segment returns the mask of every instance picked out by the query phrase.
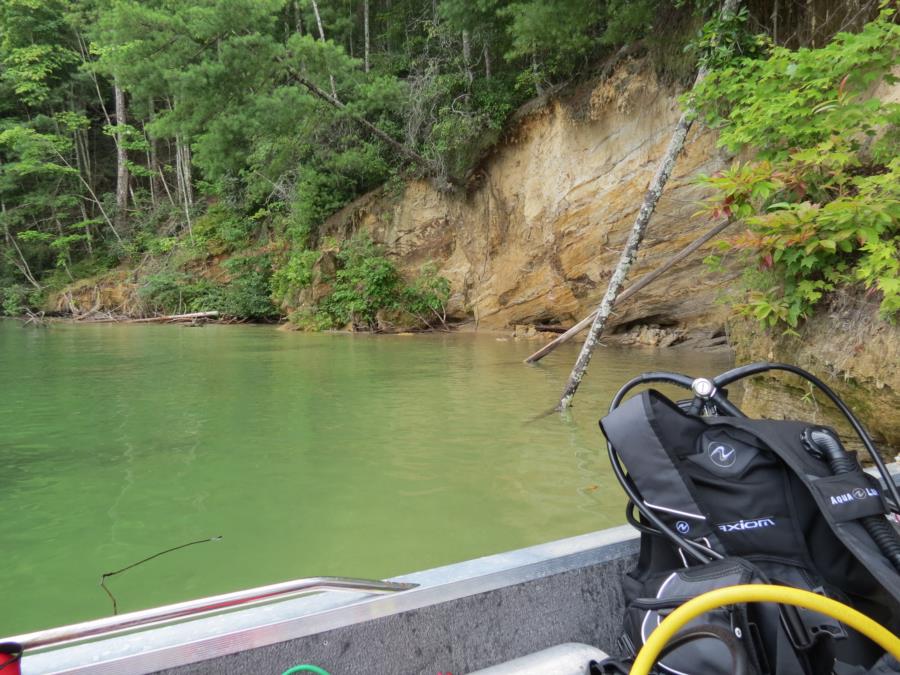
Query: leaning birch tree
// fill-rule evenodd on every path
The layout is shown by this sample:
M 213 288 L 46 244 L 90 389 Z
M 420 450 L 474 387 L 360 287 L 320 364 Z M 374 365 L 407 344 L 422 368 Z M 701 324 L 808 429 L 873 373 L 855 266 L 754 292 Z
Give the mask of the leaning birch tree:
M 569 408 L 589 365 L 594 350 L 643 239 L 645 231 L 685 142 L 686 137 L 693 123 L 693 110 L 687 109 L 681 114 L 667 149 L 644 196 L 642 204 L 603 298 L 598 308 L 587 338 L 566 383 L 564 390 L 556 407 L 556 411 L 563 411 Z M 740 0 L 725 0 L 719 16 L 723 19 L 735 14 Z M 692 88 L 697 87 L 706 77 L 709 69 L 705 66 L 700 66 Z

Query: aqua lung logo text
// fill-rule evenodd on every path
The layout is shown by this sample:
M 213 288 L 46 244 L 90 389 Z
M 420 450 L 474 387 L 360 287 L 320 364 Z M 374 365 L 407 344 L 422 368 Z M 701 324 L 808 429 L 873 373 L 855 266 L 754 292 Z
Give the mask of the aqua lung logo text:
M 774 519 L 766 517 L 757 519 L 745 520 L 722 524 L 717 525 L 718 529 L 723 532 L 731 532 L 752 530 L 776 526 Z
M 879 497 L 879 492 L 872 488 L 857 488 L 852 491 L 839 495 L 831 496 L 830 500 L 831 504 L 836 505 L 845 504 L 869 498 L 870 497 Z
M 726 444 L 713 442 L 708 445 L 708 455 L 713 464 L 722 468 L 727 468 L 732 466 L 736 462 L 737 452 L 735 448 Z
M 689 523 L 683 520 L 679 520 L 681 521 L 677 521 L 676 526 L 677 531 L 682 534 L 685 534 L 689 532 L 691 528 Z

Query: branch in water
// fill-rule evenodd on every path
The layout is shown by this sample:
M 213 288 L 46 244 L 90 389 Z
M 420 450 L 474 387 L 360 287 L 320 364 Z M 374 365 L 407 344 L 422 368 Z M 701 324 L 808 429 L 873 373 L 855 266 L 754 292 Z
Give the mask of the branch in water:
M 221 535 L 217 535 L 209 538 L 190 542 L 164 550 L 115 571 L 105 573 L 101 575 L 100 585 L 112 601 L 113 609 L 113 615 L 118 615 L 118 607 L 117 600 L 105 583 L 106 579 L 124 572 L 165 554 L 181 549 L 198 544 L 223 540 Z

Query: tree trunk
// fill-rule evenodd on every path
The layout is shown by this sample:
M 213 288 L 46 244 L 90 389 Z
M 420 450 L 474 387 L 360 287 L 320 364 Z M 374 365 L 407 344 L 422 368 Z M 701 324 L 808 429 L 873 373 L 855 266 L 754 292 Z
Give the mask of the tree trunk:
M 299 2 L 296 0 L 294 0 L 293 4 L 294 24 L 295 24 L 294 29 L 297 34 L 302 36 L 303 33 L 301 16 L 299 6 Z
M 218 318 L 220 312 L 216 311 L 203 311 L 201 312 L 194 312 L 182 314 L 165 315 L 145 318 L 133 319 L 129 320 L 128 323 L 142 323 L 165 322 L 174 322 L 210 318 Z
M 466 79 L 470 88 L 474 78 L 471 66 L 471 48 L 469 30 L 462 30 L 462 49 L 463 61 Z
M 321 41 L 325 42 L 325 38 L 323 26 L 320 14 L 316 0 L 311 0 L 311 4 L 313 8 L 315 17 L 316 19 L 319 36 Z
M 79 180 L 87 191 L 95 205 L 103 217 L 106 223 L 115 236 L 118 242 L 122 244 L 122 240 L 112 220 L 104 209 L 103 204 L 99 199 L 90 183 L 88 183 L 78 170 L 72 166 L 68 159 L 57 150 L 53 148 L 54 155 L 67 167 L 74 170 Z
M 311 2 L 316 20 L 319 34 L 320 41 L 324 43 L 326 40 L 317 1 L 315 0 L 311 0 Z M 337 98 L 335 82 L 333 75 L 329 74 L 330 83 L 332 96 L 336 99 Z
M 12 246 L 20 256 L 18 261 L 13 258 L 11 260 L 25 278 L 37 291 L 41 291 L 42 287 L 38 282 L 33 275 L 25 257 L 22 252 L 17 243 L 14 236 L 10 234 L 9 227 L 6 221 L 6 209 L 5 202 L 0 202 L 0 212 L 3 216 L 5 238 L 8 246 Z
M 129 190 L 129 173 L 127 165 L 127 152 L 125 147 L 124 128 L 126 121 L 125 92 L 119 87 L 117 77 L 114 81 L 115 114 L 116 128 L 117 171 L 116 190 L 116 222 L 121 227 L 127 219 L 127 213 Z
M 536 50 L 532 50 L 532 61 L 531 66 L 535 89 L 537 97 L 543 95 L 543 86 L 541 84 Z
M 146 133 L 146 123 L 144 126 L 144 134 L 148 144 L 147 157 L 148 168 L 151 174 L 149 178 L 149 186 L 151 194 L 151 203 L 154 209 L 158 208 L 159 200 L 159 196 L 161 191 L 159 182 L 162 175 L 159 164 L 158 155 L 158 140 Z M 152 97 L 148 105 L 148 118 L 151 123 L 154 118 L 154 105 Z
M 492 75 L 491 68 L 491 61 L 489 43 L 486 38 L 483 45 L 483 52 L 485 68 L 485 79 L 489 81 Z
M 176 161 L 176 173 L 178 188 L 181 197 L 188 230 L 190 239 L 193 240 L 192 225 L 190 211 L 193 203 L 192 182 L 190 161 L 190 151 L 180 135 L 176 135 L 176 145 L 175 149 Z
M 571 372 L 556 409 L 558 411 L 566 410 L 570 406 L 589 364 L 594 350 L 627 274 L 635 258 L 646 228 L 675 165 L 675 161 L 683 148 L 686 136 L 692 125 L 693 117 L 691 110 L 686 110 L 679 119 L 667 150 L 645 195 L 640 209 L 628 239 L 610 281 L 606 292 L 601 302 L 587 338 Z M 720 16 L 727 16 L 734 13 L 740 0 L 725 0 Z M 700 67 L 694 83 L 694 89 L 706 78 L 707 71 L 706 67 Z
M 370 18 L 369 9 L 369 0 L 364 0 L 364 69 L 367 74 L 370 69 L 370 29 L 369 16 Z

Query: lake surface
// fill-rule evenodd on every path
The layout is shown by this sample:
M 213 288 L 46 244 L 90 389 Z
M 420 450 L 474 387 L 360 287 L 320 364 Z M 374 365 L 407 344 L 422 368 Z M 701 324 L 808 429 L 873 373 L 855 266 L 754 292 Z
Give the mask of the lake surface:
M 222 541 L 194 545 L 162 556 L 108 580 L 122 612 L 306 576 L 333 575 L 382 578 L 579 534 L 624 522 L 624 498 L 609 469 L 597 422 L 620 383 L 644 370 L 673 369 L 695 375 L 716 373 L 730 366 L 729 356 L 677 350 L 599 348 L 571 414 L 538 417 L 554 405 L 580 346 L 568 344 L 535 367 L 520 362 L 541 343 L 500 340 L 493 334 L 440 334 L 419 336 L 313 335 L 282 332 L 263 326 L 52 325 L 48 328 L 24 328 L 17 321 L 0 321 L 0 548 L 2 555 L 0 637 L 112 614 L 111 601 L 99 586 L 100 576 L 177 545 L 221 535 Z

